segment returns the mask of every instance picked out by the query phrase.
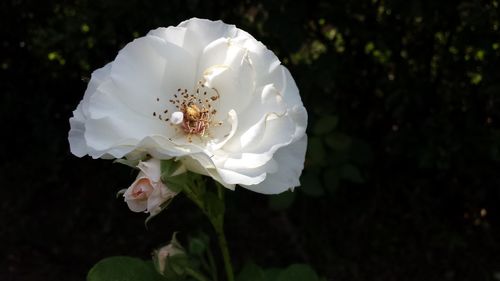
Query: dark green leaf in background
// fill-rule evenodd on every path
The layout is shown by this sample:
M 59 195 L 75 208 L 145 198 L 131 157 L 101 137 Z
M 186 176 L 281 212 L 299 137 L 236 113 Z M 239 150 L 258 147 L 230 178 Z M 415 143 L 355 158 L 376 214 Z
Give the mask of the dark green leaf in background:
M 319 280 L 318 276 L 315 271 L 311 268 L 311 266 L 304 264 L 294 264 L 285 269 L 284 271 L 280 273 L 276 280 L 277 281 L 317 281 Z
M 92 267 L 87 276 L 87 281 L 160 281 L 165 280 L 154 268 L 152 262 L 147 262 L 137 258 L 123 256 L 107 257 L 100 261 Z
M 238 281 L 265 281 L 264 276 L 264 270 L 254 263 L 252 262 L 247 262 L 244 266 L 243 268 L 238 275 L 236 279 Z
M 319 135 L 323 135 L 328 133 L 332 131 L 337 127 L 338 121 L 338 117 L 329 115 L 330 116 L 325 116 L 319 119 L 314 126 L 313 131 L 314 134 Z

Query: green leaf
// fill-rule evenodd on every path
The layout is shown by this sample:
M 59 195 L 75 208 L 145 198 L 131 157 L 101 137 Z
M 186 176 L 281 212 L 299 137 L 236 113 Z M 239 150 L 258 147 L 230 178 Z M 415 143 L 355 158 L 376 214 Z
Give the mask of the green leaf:
M 330 116 L 325 116 L 319 119 L 314 126 L 313 131 L 314 134 L 319 135 L 323 135 L 330 132 L 334 130 L 338 124 L 338 117 L 336 116 L 332 116 L 328 115 Z
M 295 199 L 295 192 L 290 191 L 286 191 L 282 193 L 275 195 L 271 195 L 269 198 L 269 204 L 270 208 L 277 211 L 281 211 L 286 209 L 290 207 L 293 203 Z
M 120 256 L 106 258 L 100 261 L 91 268 L 87 276 L 87 281 L 160 281 L 165 279 L 161 275 L 156 272 L 151 262 L 146 262 L 140 259 L 131 257 Z
M 191 255 L 200 256 L 204 253 L 207 248 L 207 242 L 199 238 L 191 238 L 189 241 L 189 252 Z
M 322 138 L 316 137 L 312 137 L 308 139 L 308 144 L 307 157 L 309 161 L 310 159 L 310 165 L 315 166 L 321 166 L 325 164 L 325 157 L 326 153 L 325 148 L 322 141 Z
M 264 280 L 267 281 L 276 281 L 279 275 L 284 271 L 283 269 L 275 268 L 268 268 L 270 269 L 266 269 L 264 273 Z
M 344 151 L 349 149 L 351 145 L 351 138 L 348 136 L 342 133 L 331 133 L 333 134 L 329 134 L 325 139 L 325 142 L 327 146 L 335 150 L 340 151 Z
M 259 266 L 252 262 L 247 262 L 244 266 L 240 273 L 238 275 L 236 279 L 238 281 L 265 281 L 264 272 Z
M 358 168 L 351 164 L 346 164 L 341 167 L 340 174 L 341 178 L 357 183 L 362 183 L 365 181 L 364 180 Z
M 309 265 L 303 264 L 293 264 L 280 273 L 276 281 L 319 281 L 318 275 L 316 273 Z

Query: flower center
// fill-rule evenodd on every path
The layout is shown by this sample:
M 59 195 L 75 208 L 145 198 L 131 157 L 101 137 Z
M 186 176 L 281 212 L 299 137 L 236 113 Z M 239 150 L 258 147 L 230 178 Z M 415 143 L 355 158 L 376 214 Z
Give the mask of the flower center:
M 191 93 L 186 89 L 177 88 L 177 91 L 169 101 L 178 110 L 171 114 L 169 118 L 164 119 L 158 114 L 158 118 L 163 121 L 170 121 L 171 125 L 177 126 L 182 133 L 187 136 L 188 141 L 192 143 L 192 137 L 197 136 L 201 138 L 209 136 L 209 132 L 208 129 L 212 126 L 218 126 L 223 125 L 221 121 L 216 122 L 212 119 L 217 112 L 214 102 L 218 102 L 220 95 L 216 88 L 209 88 L 200 81 L 199 80 L 198 85 L 193 93 Z M 168 114 L 168 110 L 166 110 L 162 113 Z M 156 112 L 153 112 L 153 116 L 156 116 Z

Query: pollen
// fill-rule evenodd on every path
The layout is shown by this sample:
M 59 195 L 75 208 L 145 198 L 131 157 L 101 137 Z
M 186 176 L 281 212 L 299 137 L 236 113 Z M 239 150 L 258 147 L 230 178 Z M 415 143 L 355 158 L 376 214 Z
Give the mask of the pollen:
M 201 111 L 200 110 L 196 104 L 192 104 L 185 107 L 185 114 L 188 119 L 188 120 L 193 121 L 199 120 L 201 115 Z
M 192 93 L 186 89 L 179 88 L 176 93 L 172 94 L 173 99 L 168 101 L 178 109 L 171 114 L 169 119 L 171 125 L 179 128 L 186 136 L 189 142 L 192 142 L 192 137 L 197 136 L 201 138 L 205 137 L 209 135 L 209 130 L 211 126 L 219 126 L 223 123 L 220 121 L 214 121 L 214 116 L 217 111 L 213 109 L 220 96 L 217 89 L 209 87 L 200 81 Z M 210 98 L 200 98 L 199 94 L 206 95 L 210 92 Z M 167 113 L 166 109 L 163 113 Z

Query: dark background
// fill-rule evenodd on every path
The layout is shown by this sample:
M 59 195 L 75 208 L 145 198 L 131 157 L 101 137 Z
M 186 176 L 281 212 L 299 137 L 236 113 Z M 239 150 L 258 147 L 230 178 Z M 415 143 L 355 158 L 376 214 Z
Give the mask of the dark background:
M 186 237 L 198 231 L 212 233 L 200 212 L 183 197 L 176 198 L 170 208 L 144 227 L 145 214 L 131 213 L 115 192 L 129 185 L 135 176 L 129 168 L 104 160 L 79 159 L 70 154 L 67 138 L 68 120 L 83 94 L 92 71 L 111 61 L 126 43 L 156 27 L 174 25 L 193 16 L 223 20 L 248 31 L 274 51 L 295 77 L 309 115 L 309 148 L 301 187 L 292 195 L 269 197 L 240 189 L 228 196 L 227 233 L 237 269 L 249 258 L 263 266 L 285 266 L 293 262 L 310 263 L 327 280 L 500 280 L 500 63 L 500 1 L 346 1 L 266 0 L 249 2 L 188 0 L 160 1 L 41 1 L 3 0 L 0 5 L 0 118 L 2 126 L 0 216 L 0 280 L 84 280 L 87 270 L 101 258 L 114 255 L 129 255 L 148 258 L 152 249 L 169 239 L 172 232 L 178 230 Z

